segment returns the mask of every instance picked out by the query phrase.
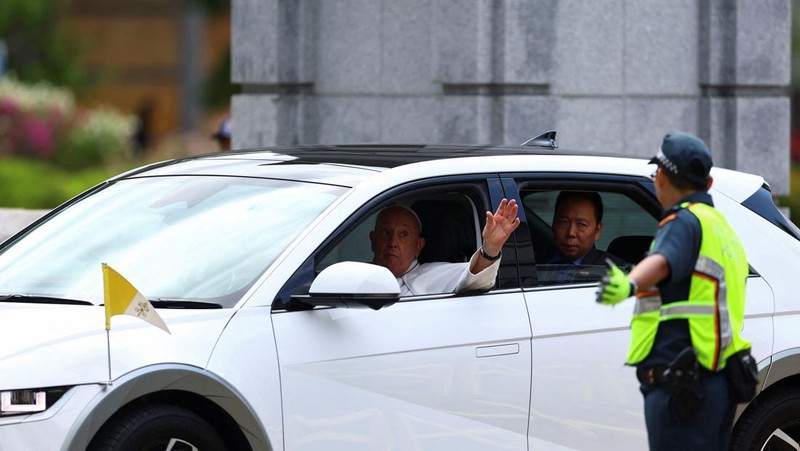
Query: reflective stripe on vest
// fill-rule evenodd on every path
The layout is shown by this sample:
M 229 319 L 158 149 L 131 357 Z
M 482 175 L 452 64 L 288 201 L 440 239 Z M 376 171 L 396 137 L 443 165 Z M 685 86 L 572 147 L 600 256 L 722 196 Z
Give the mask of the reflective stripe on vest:
M 628 364 L 635 364 L 642 361 L 651 352 L 659 322 L 676 319 L 688 319 L 692 343 L 698 355 L 698 361 L 706 368 L 713 371 L 723 368 L 729 355 L 750 346 L 747 341 L 738 336 L 743 321 L 744 299 L 744 282 L 747 275 L 747 265 L 741 243 L 718 211 L 707 205 L 685 203 L 680 206 L 688 209 L 700 220 L 703 234 L 698 257 L 691 277 L 688 301 L 674 301 L 662 305 L 658 292 L 641 293 L 637 299 L 631 324 L 631 343 L 628 355 Z M 728 289 L 728 280 L 735 285 L 732 294 Z M 727 263 L 729 272 L 719 263 L 715 259 Z M 734 309 L 730 308 L 729 302 L 734 302 Z
M 660 316 L 662 320 L 679 319 L 687 319 L 693 316 L 702 316 L 715 314 L 715 310 L 714 306 L 703 303 L 699 303 L 688 301 L 684 301 L 680 302 L 674 302 L 663 306 L 660 310 Z
M 637 295 L 637 299 L 634 308 L 634 315 L 637 315 L 660 310 L 662 303 L 659 292 L 655 291 L 656 292 L 642 293 Z

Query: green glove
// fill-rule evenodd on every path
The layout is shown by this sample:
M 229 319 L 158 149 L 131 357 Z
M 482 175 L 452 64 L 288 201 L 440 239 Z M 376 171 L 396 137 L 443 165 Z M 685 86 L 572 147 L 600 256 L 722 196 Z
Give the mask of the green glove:
M 607 274 L 602 278 L 599 286 L 597 292 L 596 302 L 609 305 L 614 305 L 636 294 L 637 288 L 635 283 L 627 278 L 626 274 L 609 259 L 605 259 L 608 266 Z

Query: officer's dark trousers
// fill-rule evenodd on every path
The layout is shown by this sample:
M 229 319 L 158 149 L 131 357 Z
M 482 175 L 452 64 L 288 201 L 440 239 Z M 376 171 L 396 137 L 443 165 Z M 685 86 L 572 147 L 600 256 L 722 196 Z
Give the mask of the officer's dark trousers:
M 661 451 L 672 450 L 689 451 L 694 450 L 701 451 L 728 450 L 735 406 L 729 399 L 727 378 L 722 373 L 703 377 L 704 398 L 693 418 L 688 421 L 681 421 L 670 406 L 670 394 L 666 386 L 660 386 L 647 393 L 644 400 L 646 425 L 648 433 L 650 451 Z

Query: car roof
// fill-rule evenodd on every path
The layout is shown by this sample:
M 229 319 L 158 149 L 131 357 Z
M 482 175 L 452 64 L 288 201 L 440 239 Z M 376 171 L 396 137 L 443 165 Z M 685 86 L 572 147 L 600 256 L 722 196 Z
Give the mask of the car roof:
M 276 147 L 237 150 L 189 157 L 158 163 L 126 173 L 126 177 L 145 176 L 207 174 L 264 177 L 271 177 L 279 172 L 285 178 L 308 181 L 327 182 L 339 176 L 339 184 L 348 184 L 348 179 L 360 179 L 386 170 L 416 163 L 446 159 L 474 157 L 525 155 L 545 155 L 612 156 L 608 154 L 556 150 L 536 147 L 436 144 L 352 144 L 348 145 L 331 145 Z
M 395 175 L 382 181 L 389 183 L 409 178 L 409 173 L 415 174 L 417 179 L 452 173 L 454 167 L 450 160 L 460 159 L 457 172 L 474 173 L 489 171 L 500 172 L 513 172 L 530 168 L 532 164 L 521 164 L 520 156 L 531 156 L 537 171 L 554 172 L 587 172 L 646 176 L 653 170 L 646 159 L 613 153 L 589 152 L 542 147 L 441 144 L 349 144 L 345 145 L 313 145 L 273 147 L 219 152 L 157 163 L 122 174 L 117 178 L 175 175 L 214 175 L 284 179 L 351 187 L 355 186 L 380 173 Z M 761 177 L 720 168 L 712 168 L 716 186 L 738 201 L 743 200 L 764 183 Z
M 386 168 L 393 168 L 413 163 L 452 158 L 507 155 L 545 155 L 562 154 L 566 151 L 540 147 L 506 146 L 500 146 L 465 144 L 461 145 L 455 144 L 351 144 L 347 145 L 298 146 L 290 147 L 274 147 L 267 149 L 254 149 L 238 151 L 237 155 L 258 154 L 265 151 L 294 156 L 301 161 L 309 163 L 327 163 Z M 573 151 L 565 152 L 571 154 L 577 154 Z M 587 152 L 583 155 L 592 155 Z

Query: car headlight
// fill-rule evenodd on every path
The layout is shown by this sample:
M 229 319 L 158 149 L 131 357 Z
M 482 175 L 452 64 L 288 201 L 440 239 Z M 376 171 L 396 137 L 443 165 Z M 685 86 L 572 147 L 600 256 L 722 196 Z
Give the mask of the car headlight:
M 70 387 L 48 387 L 50 388 L 9 390 L 7 391 L 0 391 L 0 417 L 15 415 L 29 414 L 44 411 L 58 401 Z

